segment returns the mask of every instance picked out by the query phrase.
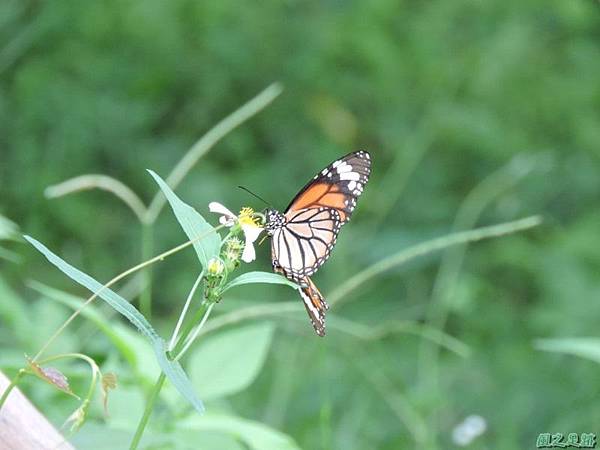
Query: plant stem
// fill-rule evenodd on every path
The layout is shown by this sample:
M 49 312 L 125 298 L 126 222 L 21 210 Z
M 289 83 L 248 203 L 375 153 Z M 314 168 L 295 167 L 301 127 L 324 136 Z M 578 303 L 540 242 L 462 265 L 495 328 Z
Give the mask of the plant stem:
M 357 290 L 361 285 L 379 276 L 387 271 L 406 263 L 416 258 L 454 245 L 502 236 L 521 231 L 537 226 L 542 222 L 541 217 L 537 216 L 530 216 L 523 219 L 451 234 L 420 243 L 402 250 L 376 263 L 351 277 L 343 284 L 326 296 L 331 306 L 336 308 L 350 299 L 352 292 Z M 303 310 L 301 304 L 296 301 L 267 304 L 261 304 L 240 309 L 221 315 L 213 320 L 203 328 L 202 332 L 206 333 L 214 331 L 228 325 L 259 317 L 274 315 L 279 315 Z
M 189 348 L 197 337 L 202 328 L 206 322 L 214 306 L 214 303 L 210 303 L 200 323 L 196 328 L 194 332 L 190 338 L 186 341 L 181 351 L 177 353 L 175 360 L 179 360 L 185 353 Z
M 161 390 L 166 378 L 164 372 L 161 373 L 154 386 L 150 396 L 147 401 L 143 415 L 141 418 L 130 446 L 130 450 L 136 450 L 146 427 L 154 407 L 154 404 Z M 203 303 L 200 308 L 196 313 L 192 321 L 189 322 L 184 329 L 172 352 L 169 352 L 170 355 L 178 354 L 183 346 L 186 339 L 194 327 L 194 324 L 198 322 L 203 315 L 205 318 L 214 304 L 210 304 L 205 310 L 206 303 Z
M 141 439 L 146 426 L 153 410 L 154 404 L 162 388 L 166 379 L 164 372 L 161 372 L 154 386 L 150 396 L 146 404 L 143 416 L 141 418 L 132 441 L 130 445 L 130 450 L 135 450 L 138 446 Z
M 112 193 L 127 205 L 143 224 L 147 213 L 145 205 L 133 190 L 119 180 L 105 175 L 95 174 L 88 174 L 72 178 L 55 185 L 50 186 L 45 189 L 44 193 L 47 198 L 56 198 L 85 190 L 100 189 Z
M 25 369 L 20 369 L 18 372 L 7 387 L 0 398 L 0 410 L 1 410 L 4 404 L 10 393 L 17 385 L 20 380 L 26 373 Z
M 173 350 L 177 339 L 180 328 L 183 322 L 189 308 L 192 299 L 198 287 L 204 276 L 204 271 L 201 271 L 194 284 L 188 296 L 173 333 L 168 348 L 169 352 Z
M 510 234 L 537 226 L 542 222 L 541 216 L 530 216 L 523 219 L 465 231 L 453 233 L 415 245 L 381 260 L 350 278 L 331 293 L 328 297 L 329 304 L 336 307 L 347 300 L 351 292 L 367 281 L 391 269 L 419 256 L 457 245 Z

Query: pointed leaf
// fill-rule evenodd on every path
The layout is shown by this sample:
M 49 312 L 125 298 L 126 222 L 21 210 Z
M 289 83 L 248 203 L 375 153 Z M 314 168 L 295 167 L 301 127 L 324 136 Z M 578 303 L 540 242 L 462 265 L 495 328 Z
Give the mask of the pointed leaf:
M 72 279 L 95 293 L 117 311 L 127 318 L 151 341 L 159 364 L 164 372 L 183 397 L 187 399 L 198 412 L 203 412 L 203 406 L 191 387 L 191 383 L 178 362 L 169 360 L 166 355 L 164 342 L 146 319 L 136 308 L 115 292 L 101 284 L 93 278 L 70 265 L 52 252 L 46 247 L 32 237 L 24 236 L 37 249 L 54 265 Z
M 23 236 L 54 265 L 70 278 L 90 290 L 108 303 L 111 307 L 124 316 L 144 334 L 151 339 L 155 339 L 157 335 L 153 328 L 143 315 L 130 303 L 110 289 L 105 287 L 93 278 L 72 266 L 56 255 L 41 243 L 30 236 Z
M 221 238 L 217 231 L 210 232 L 215 229 L 193 208 L 182 201 L 176 195 L 171 189 L 155 172 L 148 170 L 157 183 L 164 194 L 172 209 L 179 223 L 190 240 L 205 236 L 193 244 L 195 250 L 201 263 L 202 267 L 206 269 L 208 261 L 212 258 L 218 256 L 221 244 Z
M 295 289 L 299 287 L 297 284 L 278 274 L 268 272 L 256 271 L 248 272 L 237 277 L 229 282 L 223 287 L 222 292 L 224 292 L 233 287 L 246 284 L 258 283 L 277 284 L 287 285 Z

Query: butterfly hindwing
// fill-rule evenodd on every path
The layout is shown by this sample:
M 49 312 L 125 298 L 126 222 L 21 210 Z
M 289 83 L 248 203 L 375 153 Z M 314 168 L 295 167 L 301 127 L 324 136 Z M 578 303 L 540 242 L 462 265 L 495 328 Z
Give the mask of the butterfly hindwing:
M 286 224 L 274 233 L 272 239 L 272 261 L 282 268 L 287 277 L 296 281 L 303 277 L 312 275 L 328 258 L 337 238 L 342 222 L 338 211 L 330 208 L 305 209 L 295 213 L 286 223 Z

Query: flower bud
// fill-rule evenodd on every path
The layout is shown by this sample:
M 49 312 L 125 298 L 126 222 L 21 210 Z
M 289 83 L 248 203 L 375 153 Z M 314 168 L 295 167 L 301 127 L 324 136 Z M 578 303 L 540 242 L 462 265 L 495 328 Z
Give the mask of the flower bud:
M 208 276 L 215 277 L 221 276 L 224 270 L 224 265 L 223 261 L 219 258 L 212 258 L 208 261 L 207 268 Z

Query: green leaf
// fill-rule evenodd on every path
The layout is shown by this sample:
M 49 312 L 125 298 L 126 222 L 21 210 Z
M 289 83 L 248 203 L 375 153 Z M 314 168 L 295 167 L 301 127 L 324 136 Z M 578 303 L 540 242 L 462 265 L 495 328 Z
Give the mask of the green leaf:
M 591 360 L 597 363 L 600 363 L 600 338 L 558 338 L 554 339 L 539 339 L 534 342 L 534 346 L 539 350 L 570 354 Z
M 123 298 L 110 289 L 105 287 L 100 283 L 91 277 L 67 263 L 52 252 L 40 242 L 27 235 L 23 237 L 28 241 L 39 251 L 54 265 L 70 278 L 90 290 L 108 303 L 111 307 L 124 316 L 143 334 L 152 340 L 157 338 L 158 336 L 150 324 L 142 314 L 132 305 Z
M 203 395 L 206 399 L 212 399 L 242 391 L 252 383 L 259 373 L 264 364 L 269 349 L 275 327 L 269 323 L 262 323 L 229 330 L 215 335 L 205 336 L 199 347 L 191 356 L 189 362 L 190 376 L 195 386 L 201 386 Z
M 95 293 L 117 311 L 127 318 L 151 341 L 156 357 L 161 368 L 167 377 L 177 389 L 183 397 L 187 399 L 198 412 L 204 412 L 204 406 L 193 390 L 192 384 L 178 362 L 170 360 L 167 356 L 164 342 L 152 327 L 145 317 L 132 305 L 112 290 L 103 286 L 96 280 L 67 263 L 42 244 L 30 236 L 24 237 L 54 265 L 72 279 Z
M 221 291 L 222 293 L 233 287 L 246 284 L 258 283 L 279 284 L 286 285 L 296 289 L 300 286 L 294 283 L 283 276 L 278 274 L 268 272 L 256 271 L 252 271 L 241 275 L 235 278 L 226 284 Z
M 221 237 L 214 229 L 196 210 L 179 199 L 176 195 L 170 188 L 155 172 L 148 170 L 157 183 L 164 194 L 172 209 L 179 223 L 190 240 L 205 236 L 193 244 L 195 250 L 201 263 L 202 267 L 206 269 L 208 261 L 212 258 L 218 256 L 221 244 Z
M 301 450 L 291 437 L 279 431 L 258 422 L 248 420 L 234 416 L 222 414 L 205 414 L 202 418 L 192 417 L 177 422 L 177 427 L 184 430 L 194 430 L 206 432 L 211 431 L 216 431 L 233 436 L 245 443 L 252 450 Z

